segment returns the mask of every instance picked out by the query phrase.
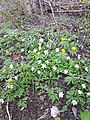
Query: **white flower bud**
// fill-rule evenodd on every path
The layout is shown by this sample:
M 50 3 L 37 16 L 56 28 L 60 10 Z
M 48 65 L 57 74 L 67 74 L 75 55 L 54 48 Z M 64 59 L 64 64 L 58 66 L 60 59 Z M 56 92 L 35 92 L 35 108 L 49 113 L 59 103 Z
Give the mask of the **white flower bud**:
M 56 48 L 56 52 L 59 52 L 59 48 Z
M 68 70 L 65 69 L 64 72 L 66 75 L 68 72 Z
M 73 104 L 73 106 L 77 105 L 77 101 L 75 100 L 74 99 L 71 103 Z
M 61 92 L 59 94 L 59 98 L 63 98 L 64 94 L 65 93 Z
M 31 69 L 33 72 L 35 68 L 33 67 Z
M 84 84 L 80 85 L 83 87 L 81 88 L 86 88 L 86 85 Z
M 58 67 L 54 66 L 51 68 L 55 71 L 57 68 Z
M 78 94 L 82 95 L 80 94 L 84 93 L 80 90 L 78 90 Z
M 87 93 L 87 96 L 90 96 L 90 93 Z
M 37 73 L 40 74 L 40 71 L 38 69 Z
M 88 67 L 87 68 L 86 66 L 85 71 L 88 72 Z
M 77 70 L 79 67 L 79 65 L 77 64 L 74 66 Z

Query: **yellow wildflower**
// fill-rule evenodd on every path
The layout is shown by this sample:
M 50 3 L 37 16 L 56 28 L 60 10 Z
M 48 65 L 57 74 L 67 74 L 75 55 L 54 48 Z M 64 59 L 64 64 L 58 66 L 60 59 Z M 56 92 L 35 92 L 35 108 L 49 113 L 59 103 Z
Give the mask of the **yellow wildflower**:
M 35 33 L 38 35 L 40 35 L 40 33 L 38 32 Z
M 21 66 L 24 67 L 24 65 L 25 64 L 21 63 Z
M 15 43 L 18 45 L 19 43 L 20 42 Z
M 40 52 L 38 50 L 37 54 L 40 55 Z
M 4 69 L 6 69 L 6 66 L 4 66 Z
M 9 84 L 10 83 L 14 82 L 13 81 L 11 77 L 8 79 Z
M 65 53 L 65 48 L 64 50 L 62 47 L 61 52 Z
M 6 68 L 4 68 L 3 72 L 5 73 L 6 72 Z
M 61 38 L 62 41 L 65 41 L 65 38 Z
M 6 54 L 8 54 L 8 50 L 6 50 Z
M 72 46 L 72 50 L 75 51 L 77 48 L 74 46 Z
M 86 17 L 83 19 L 86 20 Z

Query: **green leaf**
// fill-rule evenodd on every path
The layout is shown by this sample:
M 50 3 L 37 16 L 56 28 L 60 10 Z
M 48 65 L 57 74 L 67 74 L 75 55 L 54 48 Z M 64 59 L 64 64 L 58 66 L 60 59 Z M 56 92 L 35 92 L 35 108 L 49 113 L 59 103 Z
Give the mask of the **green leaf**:
M 88 110 L 84 110 L 86 111 L 80 111 L 80 119 L 83 120 L 90 120 L 90 114 Z

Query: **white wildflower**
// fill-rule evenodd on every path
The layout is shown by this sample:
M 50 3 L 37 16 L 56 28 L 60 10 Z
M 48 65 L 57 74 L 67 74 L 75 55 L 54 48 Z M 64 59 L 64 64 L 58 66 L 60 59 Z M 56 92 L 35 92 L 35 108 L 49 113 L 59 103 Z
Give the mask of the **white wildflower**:
M 41 50 L 42 49 L 40 45 L 38 49 Z
M 7 35 L 2 36 L 5 38 L 6 38 L 9 36 Z
M 37 61 L 39 65 L 42 61 L 40 60 L 39 60 Z
M 48 60 L 44 61 L 48 64 L 49 64 L 49 61 Z
M 68 70 L 66 68 L 64 71 L 64 74 L 67 74 L 68 72 Z
M 78 59 L 82 58 L 80 57 L 82 56 L 78 54 Z
M 41 73 L 38 69 L 37 73 L 40 74 Z
M 4 100 L 2 99 L 0 99 L 0 103 L 3 104 L 4 102 Z
M 24 49 L 22 47 L 21 52 L 24 52 Z
M 31 69 L 33 72 L 35 68 L 33 67 Z
M 41 47 L 42 43 L 39 43 L 39 47 Z
M 51 111 L 51 116 L 55 118 L 56 117 L 60 115 L 60 111 L 59 110 L 56 106 L 52 106 Z
M 30 50 L 27 52 L 30 53 Z
M 69 41 L 71 41 L 70 37 L 68 40 Z
M 23 58 L 25 57 L 21 56 L 22 59 L 25 59 Z
M 42 38 L 39 39 L 40 42 L 44 42 L 44 39 Z
M 88 72 L 88 67 L 85 67 L 85 71 Z
M 42 64 L 42 67 L 43 69 L 47 67 L 46 66 L 45 64 Z
M 65 93 L 61 92 L 59 94 L 59 98 L 63 98 L 64 94 Z
M 82 95 L 80 94 L 84 93 L 80 90 L 78 90 L 78 94 Z
M 83 87 L 81 88 L 86 88 L 86 85 L 84 84 L 80 85 Z
M 57 68 L 58 67 L 54 66 L 51 68 L 55 71 Z
M 16 80 L 18 80 L 18 77 L 16 76 L 12 77 Z
M 59 52 L 60 49 L 58 48 L 57 47 L 55 51 L 58 52 Z
M 74 99 L 71 103 L 74 105 L 72 106 L 77 105 L 77 101 L 75 100 Z
M 37 51 L 37 49 L 34 49 L 33 52 L 36 53 Z
M 87 96 L 90 96 L 90 93 L 87 93 Z
M 10 84 L 7 84 L 6 89 L 11 87 Z
M 24 40 L 26 39 L 22 39 L 22 42 L 26 41 Z
M 65 58 L 68 60 L 71 58 L 68 56 Z
M 46 55 L 48 55 L 48 50 L 45 50 L 44 53 Z
M 13 69 L 13 65 L 12 64 L 8 67 L 11 69 Z
M 10 88 L 13 89 L 13 84 L 12 85 L 11 83 Z
M 77 64 L 74 66 L 77 70 L 79 67 L 79 65 Z
M 32 47 L 33 47 L 32 43 L 31 46 Z

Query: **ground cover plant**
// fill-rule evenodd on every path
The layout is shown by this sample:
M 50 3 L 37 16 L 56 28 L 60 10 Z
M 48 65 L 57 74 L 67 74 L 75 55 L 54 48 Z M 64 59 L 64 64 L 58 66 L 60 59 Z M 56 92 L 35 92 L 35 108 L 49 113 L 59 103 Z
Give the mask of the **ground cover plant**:
M 59 106 L 59 109 L 62 105 L 59 101 L 63 99 L 64 96 L 66 99 L 65 105 L 62 109 L 62 111 L 68 110 L 68 106 L 75 106 L 75 107 L 79 105 L 81 110 L 88 109 L 89 111 L 90 107 L 90 69 L 89 60 L 79 53 L 80 48 L 77 42 L 78 38 L 78 34 L 72 34 L 65 30 L 60 31 L 59 36 L 58 36 L 57 32 L 54 31 L 50 29 L 51 30 L 43 31 L 35 30 L 25 31 L 21 31 L 17 29 L 13 30 L 14 29 L 7 29 L 1 34 L 0 39 L 0 92 L 0 99 L 9 102 L 16 101 L 14 100 L 18 99 L 18 106 L 21 110 L 23 107 L 23 109 L 27 108 L 27 101 L 29 97 L 29 87 L 32 85 L 34 88 L 36 90 L 47 93 L 48 97 L 52 100 L 53 105 L 56 105 L 55 104 Z M 59 87 L 57 81 L 58 79 L 60 83 L 60 79 L 63 79 L 64 83 L 66 83 L 69 87 L 68 91 L 64 89 L 66 88 Z M 54 117 L 58 117 L 55 115 L 51 114 Z

